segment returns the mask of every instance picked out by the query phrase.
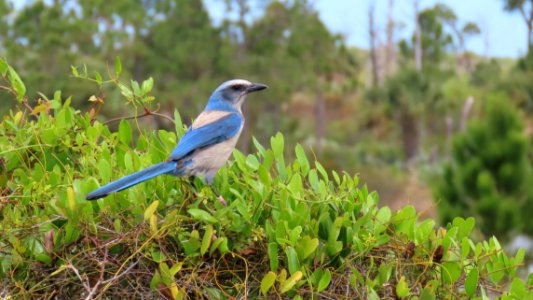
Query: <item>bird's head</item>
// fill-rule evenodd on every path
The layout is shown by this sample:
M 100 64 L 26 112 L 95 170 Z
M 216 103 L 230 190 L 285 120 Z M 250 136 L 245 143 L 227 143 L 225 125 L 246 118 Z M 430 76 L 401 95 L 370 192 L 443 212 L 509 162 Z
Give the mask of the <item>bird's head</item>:
M 262 90 L 267 88 L 266 85 L 259 83 L 253 83 L 249 81 L 241 79 L 234 79 L 222 83 L 212 94 L 206 107 L 207 110 L 236 110 L 240 111 L 242 104 L 246 98 L 247 95 L 253 92 Z

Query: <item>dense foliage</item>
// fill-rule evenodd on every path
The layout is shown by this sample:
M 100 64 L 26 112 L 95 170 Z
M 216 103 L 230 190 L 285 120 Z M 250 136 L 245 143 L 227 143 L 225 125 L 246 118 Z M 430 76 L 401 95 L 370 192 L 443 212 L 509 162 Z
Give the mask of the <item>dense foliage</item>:
M 44 98 L 39 107 L 30 107 L 24 99 L 25 86 L 12 68 L 2 62 L 0 72 L 9 82 L 6 86 L 25 108 L 7 113 L 0 124 L 0 150 L 2 193 L 0 200 L 0 296 L 19 298 L 145 298 L 160 295 L 168 299 L 225 299 L 262 296 L 299 299 L 322 296 L 339 299 L 368 298 L 484 298 L 500 294 L 506 299 L 531 297 L 532 275 L 526 282 L 517 276 L 525 255 L 523 248 L 511 257 L 505 253 L 495 237 L 478 243 L 468 238 L 475 224 L 474 218 L 456 218 L 443 229 L 430 219 L 422 221 L 412 205 L 394 212 L 388 207 L 378 207 L 378 194 L 359 186 L 359 179 L 346 173 L 327 172 L 319 162 L 309 161 L 302 146 L 296 146 L 294 162 L 286 162 L 284 140 L 281 134 L 272 137 L 268 148 L 255 141 L 256 153 L 247 155 L 235 150 L 232 161 L 217 174 L 215 185 L 229 203 L 223 207 L 202 181 L 160 177 L 101 200 L 90 202 L 85 200 L 86 193 L 103 183 L 165 159 L 185 129 L 177 112 L 174 116 L 176 133 L 163 130 L 149 132 L 141 129 L 140 119 L 122 120 L 116 132 L 94 119 L 94 115 L 72 108 L 70 98 L 64 99 L 58 91 L 51 99 Z M 142 104 L 150 99 L 134 96 L 149 88 L 149 80 L 136 92 L 120 85 L 123 93 Z
M 117 100 L 124 91 L 105 84 L 89 85 L 78 77 L 90 78 L 99 83 L 105 83 L 117 56 L 121 57 L 125 72 L 142 86 L 143 79 L 152 75 L 150 87 L 158 97 L 157 105 L 143 102 L 149 111 L 170 116 L 177 107 L 183 119 L 188 121 L 195 116 L 214 87 L 231 78 L 243 78 L 268 84 L 270 92 L 255 95 L 253 101 L 244 107 L 247 123 L 239 142 L 239 149 L 245 154 L 253 151 L 252 136 L 265 145 L 276 132 L 283 132 L 286 143 L 291 149 L 298 143 L 311 148 L 326 170 L 358 172 L 371 187 L 380 190 L 382 200 L 388 204 L 399 205 L 414 192 L 423 195 L 415 205 L 426 206 L 432 201 L 428 182 L 419 169 L 438 168 L 450 155 L 450 141 L 470 116 L 479 114 L 485 99 L 504 94 L 511 103 L 525 112 L 525 124 L 530 123 L 533 101 L 531 52 L 518 60 L 485 57 L 469 51 L 470 40 L 492 35 L 467 19 L 460 19 L 447 4 L 419 1 L 421 7 L 416 12 L 410 1 L 385 1 L 388 10 L 369 11 L 368 19 L 375 18 L 374 24 L 343 29 L 342 33 L 361 36 L 367 28 L 372 49 L 361 49 L 348 45 L 344 36 L 331 31 L 323 21 L 312 0 L 210 0 L 198 1 L 176 0 L 135 1 L 125 0 L 76 0 L 30 1 L 0 0 L 0 57 L 5 57 L 18 71 L 27 84 L 26 94 L 31 105 L 37 107 L 41 92 L 49 96 L 59 89 L 78 109 L 91 110 L 102 123 L 124 115 L 123 102 Z M 499 5 L 504 13 L 513 13 L 531 25 L 531 0 L 492 0 L 489 5 Z M 150 128 L 172 130 L 172 122 L 164 118 L 151 118 L 143 125 Z M 0 92 L 0 114 L 14 108 L 9 94 Z M 469 114 L 463 115 L 462 110 L 470 98 L 476 99 Z M 81 76 L 68 76 L 72 64 Z M 116 130 L 118 123 L 110 122 L 111 129 Z M 428 213 L 436 214 L 437 206 Z
M 450 221 L 457 216 L 471 215 L 476 217 L 482 231 L 487 235 L 495 234 L 500 237 L 507 237 L 520 232 L 533 233 L 533 221 L 529 215 L 533 206 L 533 193 L 529 180 L 532 171 L 531 162 L 528 156 L 530 144 L 523 130 L 523 126 L 520 118 L 516 111 L 504 100 L 496 98 L 488 102 L 484 118 L 479 120 L 472 120 L 465 131 L 455 136 L 453 141 L 452 160 L 445 168 L 438 188 L 437 197 L 443 200 L 439 206 L 439 211 L 444 221 Z

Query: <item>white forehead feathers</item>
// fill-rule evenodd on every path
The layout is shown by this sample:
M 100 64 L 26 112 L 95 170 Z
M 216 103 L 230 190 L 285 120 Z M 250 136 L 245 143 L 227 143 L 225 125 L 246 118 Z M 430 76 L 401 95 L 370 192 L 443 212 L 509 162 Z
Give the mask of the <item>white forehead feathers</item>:
M 219 86 L 218 90 L 221 90 L 231 86 L 240 85 L 248 86 L 253 84 L 251 82 L 243 79 L 234 79 L 225 82 Z

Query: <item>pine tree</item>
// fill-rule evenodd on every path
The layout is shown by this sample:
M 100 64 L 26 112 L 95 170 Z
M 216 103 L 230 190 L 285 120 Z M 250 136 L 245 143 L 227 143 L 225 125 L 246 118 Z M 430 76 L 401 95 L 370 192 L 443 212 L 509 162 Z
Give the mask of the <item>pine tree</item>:
M 528 214 L 529 208 L 533 206 L 532 188 L 527 179 L 531 173 L 531 162 L 528 157 L 529 143 L 527 136 L 523 132 L 523 125 L 518 113 L 506 101 L 493 99 L 488 101 L 484 118 L 470 121 L 466 130 L 454 137 L 452 149 L 452 161 L 445 167 L 443 177 L 436 188 L 436 196 L 440 201 L 438 208 L 443 222 L 450 222 L 454 217 L 463 216 L 475 216 L 483 233 L 500 237 L 508 237 L 514 233 L 522 232 L 531 233 L 533 228 L 533 222 Z

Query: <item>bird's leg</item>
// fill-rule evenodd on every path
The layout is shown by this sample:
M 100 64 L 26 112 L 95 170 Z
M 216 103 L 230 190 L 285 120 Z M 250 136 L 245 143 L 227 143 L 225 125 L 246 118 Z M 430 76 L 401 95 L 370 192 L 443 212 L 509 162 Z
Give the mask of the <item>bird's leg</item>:
M 208 173 L 205 177 L 207 183 L 210 187 L 213 192 L 217 197 L 221 204 L 225 206 L 227 205 L 225 200 L 218 192 L 213 185 L 214 173 Z
M 211 188 L 214 194 L 215 194 L 222 205 L 226 206 L 227 204 L 225 200 L 218 192 L 212 184 L 210 183 L 209 185 Z
M 188 183 L 191 187 L 193 191 L 193 197 L 196 198 L 197 198 L 197 193 L 198 195 L 197 188 L 195 182 L 195 178 L 197 178 L 193 175 L 192 175 L 188 177 Z

